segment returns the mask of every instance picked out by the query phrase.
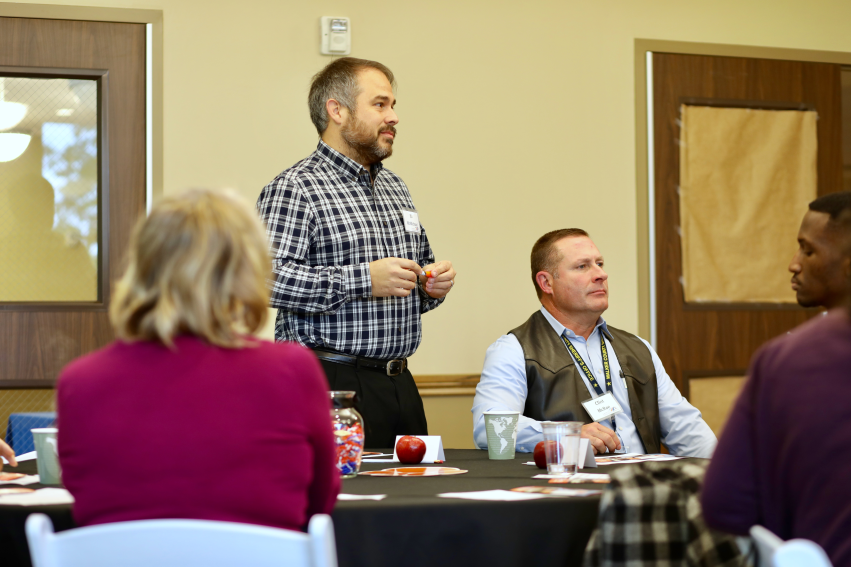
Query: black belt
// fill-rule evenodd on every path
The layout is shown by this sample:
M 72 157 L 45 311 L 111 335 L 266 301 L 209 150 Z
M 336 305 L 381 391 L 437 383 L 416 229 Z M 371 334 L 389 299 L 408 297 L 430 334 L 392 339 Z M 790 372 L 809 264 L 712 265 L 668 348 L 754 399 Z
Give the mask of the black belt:
M 405 358 L 386 360 L 375 359 L 366 357 L 350 355 L 337 352 L 317 349 L 313 349 L 314 354 L 321 360 L 354 366 L 385 371 L 388 376 L 396 376 L 401 374 L 407 367 L 407 359 Z

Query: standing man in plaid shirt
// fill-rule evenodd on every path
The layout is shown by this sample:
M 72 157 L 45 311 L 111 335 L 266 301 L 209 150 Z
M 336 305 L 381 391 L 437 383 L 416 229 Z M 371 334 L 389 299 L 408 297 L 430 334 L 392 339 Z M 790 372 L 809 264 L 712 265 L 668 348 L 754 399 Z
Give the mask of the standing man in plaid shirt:
M 393 447 L 396 434 L 428 434 L 422 401 L 406 362 L 421 342 L 421 314 L 439 306 L 454 284 L 455 272 L 450 261 L 436 261 L 405 183 L 381 164 L 391 154 L 399 119 L 395 112 L 394 77 L 389 68 L 377 62 L 345 57 L 332 62 L 314 77 L 309 94 L 310 116 L 321 138 L 315 152 L 278 175 L 262 190 L 256 206 L 267 227 L 273 259 L 272 306 L 278 308 L 275 331 L 276 341 L 295 341 L 312 349 L 322 364 L 332 390 L 355 390 L 365 424 L 366 444 L 370 447 Z

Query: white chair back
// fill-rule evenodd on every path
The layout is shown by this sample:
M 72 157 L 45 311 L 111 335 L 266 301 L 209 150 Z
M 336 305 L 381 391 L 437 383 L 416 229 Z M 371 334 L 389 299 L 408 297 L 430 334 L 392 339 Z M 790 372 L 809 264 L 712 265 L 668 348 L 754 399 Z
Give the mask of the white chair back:
M 758 554 L 758 567 L 833 567 L 827 555 L 819 545 L 811 541 L 803 539 L 796 539 L 785 541 L 781 539 L 769 530 L 761 526 L 757 525 L 750 528 L 750 533 Z
M 774 554 L 783 544 L 783 540 L 778 537 L 774 533 L 760 525 L 755 525 L 750 528 L 750 534 L 757 551 L 758 562 L 756 567 L 772 567 L 772 558 Z
M 811 541 L 802 539 L 794 539 L 786 542 L 774 555 L 773 562 L 773 567 L 832 567 L 832 563 L 823 549 L 817 544 Z
M 173 519 L 124 522 L 85 527 L 55 534 L 50 520 L 45 514 L 32 514 L 26 519 L 26 530 L 33 567 L 184 567 L 191 565 L 210 567 L 241 565 L 256 567 L 338 567 L 332 519 L 326 515 L 314 515 L 310 521 L 307 534 L 277 528 L 227 522 Z

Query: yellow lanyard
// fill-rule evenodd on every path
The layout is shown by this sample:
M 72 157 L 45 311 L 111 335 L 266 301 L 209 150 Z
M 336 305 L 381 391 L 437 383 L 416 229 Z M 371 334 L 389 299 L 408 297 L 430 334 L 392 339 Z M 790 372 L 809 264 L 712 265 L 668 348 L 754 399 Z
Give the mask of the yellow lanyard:
M 562 338 L 569 351 L 592 385 L 598 395 L 603 395 L 604 393 L 598 384 L 596 379 L 574 346 L 563 335 Z M 606 383 L 607 387 L 607 391 L 612 391 L 612 387 L 609 360 L 602 332 L 600 332 L 601 348 L 601 353 Z

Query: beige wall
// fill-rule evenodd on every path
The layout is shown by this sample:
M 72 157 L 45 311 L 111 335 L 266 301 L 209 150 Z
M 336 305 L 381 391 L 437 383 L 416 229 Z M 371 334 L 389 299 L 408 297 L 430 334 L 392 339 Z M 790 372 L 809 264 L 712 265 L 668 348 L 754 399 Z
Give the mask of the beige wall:
M 799 2 L 773 0 L 694 2 L 651 0 L 493 2 L 481 0 L 419 2 L 252 0 L 240 3 L 211 0 L 103 0 L 89 5 L 164 10 L 164 190 L 167 195 L 191 186 L 233 187 L 253 201 L 264 184 L 280 171 L 311 152 L 317 138 L 308 119 L 305 100 L 310 76 L 330 60 L 318 53 L 318 17 L 341 14 L 352 18 L 354 56 L 378 59 L 397 72 L 400 123 L 395 155 L 386 164 L 407 181 L 439 259 L 452 259 L 459 274 L 456 287 L 444 306 L 425 317 L 425 340 L 410 364 L 417 374 L 479 373 L 485 348 L 499 335 L 523 321 L 537 305 L 527 269 L 529 249 L 536 236 L 557 227 L 580 226 L 589 230 L 606 257 L 611 280 L 610 321 L 631 332 L 638 329 L 633 40 L 642 38 L 851 52 L 851 3 L 843 0 Z
M 445 449 L 472 449 L 476 448 L 473 438 L 473 423 L 471 411 L 473 395 L 464 395 L 462 396 L 423 396 L 423 402 L 429 428 L 429 434 L 441 436 Z

